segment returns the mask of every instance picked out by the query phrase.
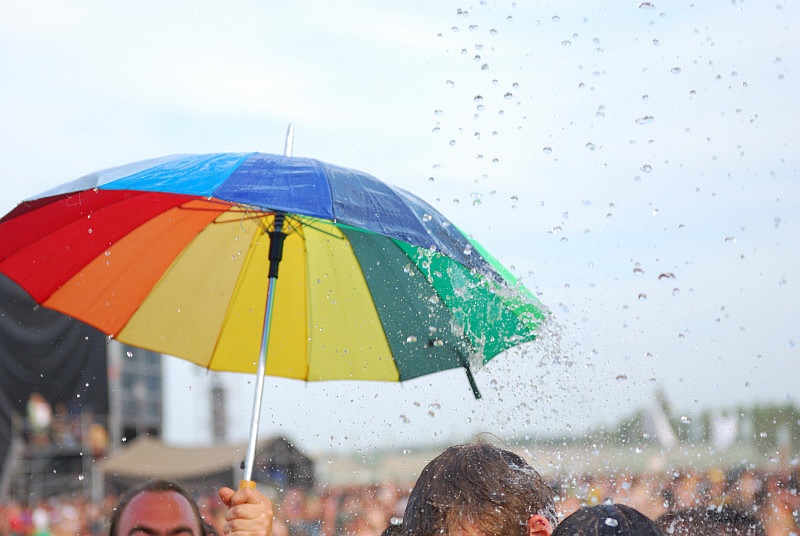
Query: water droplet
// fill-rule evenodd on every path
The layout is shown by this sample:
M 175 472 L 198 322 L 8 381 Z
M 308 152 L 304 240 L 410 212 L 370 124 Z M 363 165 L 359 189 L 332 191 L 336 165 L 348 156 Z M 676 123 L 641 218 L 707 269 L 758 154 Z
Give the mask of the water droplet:
M 447 80 L 445 84 L 447 88 L 453 88 L 455 84 L 454 81 L 450 80 Z
M 637 6 L 641 9 L 654 9 L 655 5 L 651 2 L 640 2 Z
M 592 152 L 590 151 L 594 151 L 596 149 L 596 145 L 595 144 L 591 142 L 587 142 L 585 146 L 586 150 Z
M 426 214 L 423 215 L 422 220 L 424 222 L 429 222 L 432 220 L 432 216 L 431 215 L 426 213 Z
M 652 166 L 649 164 L 645 164 L 640 167 L 641 171 L 645 173 L 651 173 L 652 171 Z
M 552 148 L 548 146 L 546 146 L 542 148 L 544 154 L 551 154 L 552 152 Z
M 477 95 L 473 98 L 474 102 L 479 103 L 483 102 L 483 98 L 481 95 Z
M 683 424 L 691 424 L 692 422 L 692 421 L 691 417 L 685 415 L 680 417 L 680 422 Z
M 618 526 L 618 522 L 616 519 L 612 518 L 606 518 L 604 522 L 606 526 L 612 527 L 616 527 Z
M 638 300 L 641 301 L 646 301 L 647 299 L 647 294 L 645 293 L 639 293 L 638 296 Z
M 640 125 L 643 125 L 651 123 L 654 121 L 654 117 L 649 115 L 645 115 L 645 116 L 638 118 L 637 118 L 635 122 Z
M 406 340 L 407 343 L 413 343 L 417 342 L 417 337 L 412 335 L 410 336 L 408 336 Z
M 681 67 L 672 67 L 670 71 L 671 74 L 680 74 L 682 70 Z

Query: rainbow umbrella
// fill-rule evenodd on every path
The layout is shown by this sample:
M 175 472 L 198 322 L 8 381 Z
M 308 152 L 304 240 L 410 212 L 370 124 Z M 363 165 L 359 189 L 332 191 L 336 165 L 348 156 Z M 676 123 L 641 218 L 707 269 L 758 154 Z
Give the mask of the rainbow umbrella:
M 476 397 L 480 396 L 471 371 L 510 347 L 533 340 L 547 312 L 534 296 L 477 244 L 424 201 L 365 173 L 306 158 L 258 153 L 224 153 L 167 156 L 88 174 L 22 203 L 0 220 L 0 271 L 22 286 L 38 303 L 81 320 L 124 343 L 189 360 L 208 369 L 257 374 L 249 447 L 245 464 L 245 480 L 251 476 L 265 374 L 304 380 L 368 380 L 401 381 L 452 368 L 464 368 Z

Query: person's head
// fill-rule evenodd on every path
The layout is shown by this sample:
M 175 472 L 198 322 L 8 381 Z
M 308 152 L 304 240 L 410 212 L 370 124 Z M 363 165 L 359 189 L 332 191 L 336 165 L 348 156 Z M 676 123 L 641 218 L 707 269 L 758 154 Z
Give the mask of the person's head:
M 146 533 L 155 536 L 205 536 L 203 521 L 196 503 L 190 494 L 177 483 L 166 480 L 151 480 L 129 490 L 121 497 L 112 514 L 110 525 L 109 536 L 128 536 L 138 527 L 141 533 Z
M 721 508 L 690 508 L 664 513 L 656 521 L 659 526 L 665 533 L 677 536 L 765 536 L 765 529 L 757 517 L 738 508 L 726 506 Z
M 655 522 L 637 510 L 629 506 L 621 504 L 601 504 L 594 506 L 581 508 L 564 518 L 553 533 L 554 536 L 663 536 L 664 534 Z
M 484 536 L 499 534 L 513 536 L 550 535 L 557 521 L 552 491 L 539 474 L 518 455 L 485 443 L 451 446 L 424 467 L 410 494 L 403 519 L 403 533 L 410 536 L 457 535 Z

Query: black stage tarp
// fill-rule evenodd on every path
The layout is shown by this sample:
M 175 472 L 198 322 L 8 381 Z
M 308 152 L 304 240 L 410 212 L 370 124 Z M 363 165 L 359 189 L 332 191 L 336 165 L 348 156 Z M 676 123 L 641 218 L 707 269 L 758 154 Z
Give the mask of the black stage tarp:
M 12 281 L 0 273 L 0 472 L 4 466 L 11 442 L 12 415 L 24 416 L 27 402 L 32 392 L 39 392 L 53 407 L 62 402 L 73 414 L 90 412 L 96 415 L 108 416 L 109 408 L 106 338 L 104 334 L 85 324 L 54 311 L 38 306 L 27 293 Z

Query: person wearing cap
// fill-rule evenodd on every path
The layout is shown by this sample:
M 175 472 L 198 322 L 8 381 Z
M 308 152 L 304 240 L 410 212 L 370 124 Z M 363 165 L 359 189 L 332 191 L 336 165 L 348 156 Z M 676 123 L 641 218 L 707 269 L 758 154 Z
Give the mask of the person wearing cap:
M 655 522 L 634 508 L 623 504 L 605 503 L 593 506 L 582 507 L 563 519 L 551 536 L 664 536 L 664 533 Z
M 451 446 L 434 459 L 423 469 L 410 494 L 403 519 L 403 534 L 407 536 L 491 536 L 495 535 L 514 536 L 550 536 L 557 523 L 553 492 L 537 471 L 516 454 L 483 442 L 470 444 Z

